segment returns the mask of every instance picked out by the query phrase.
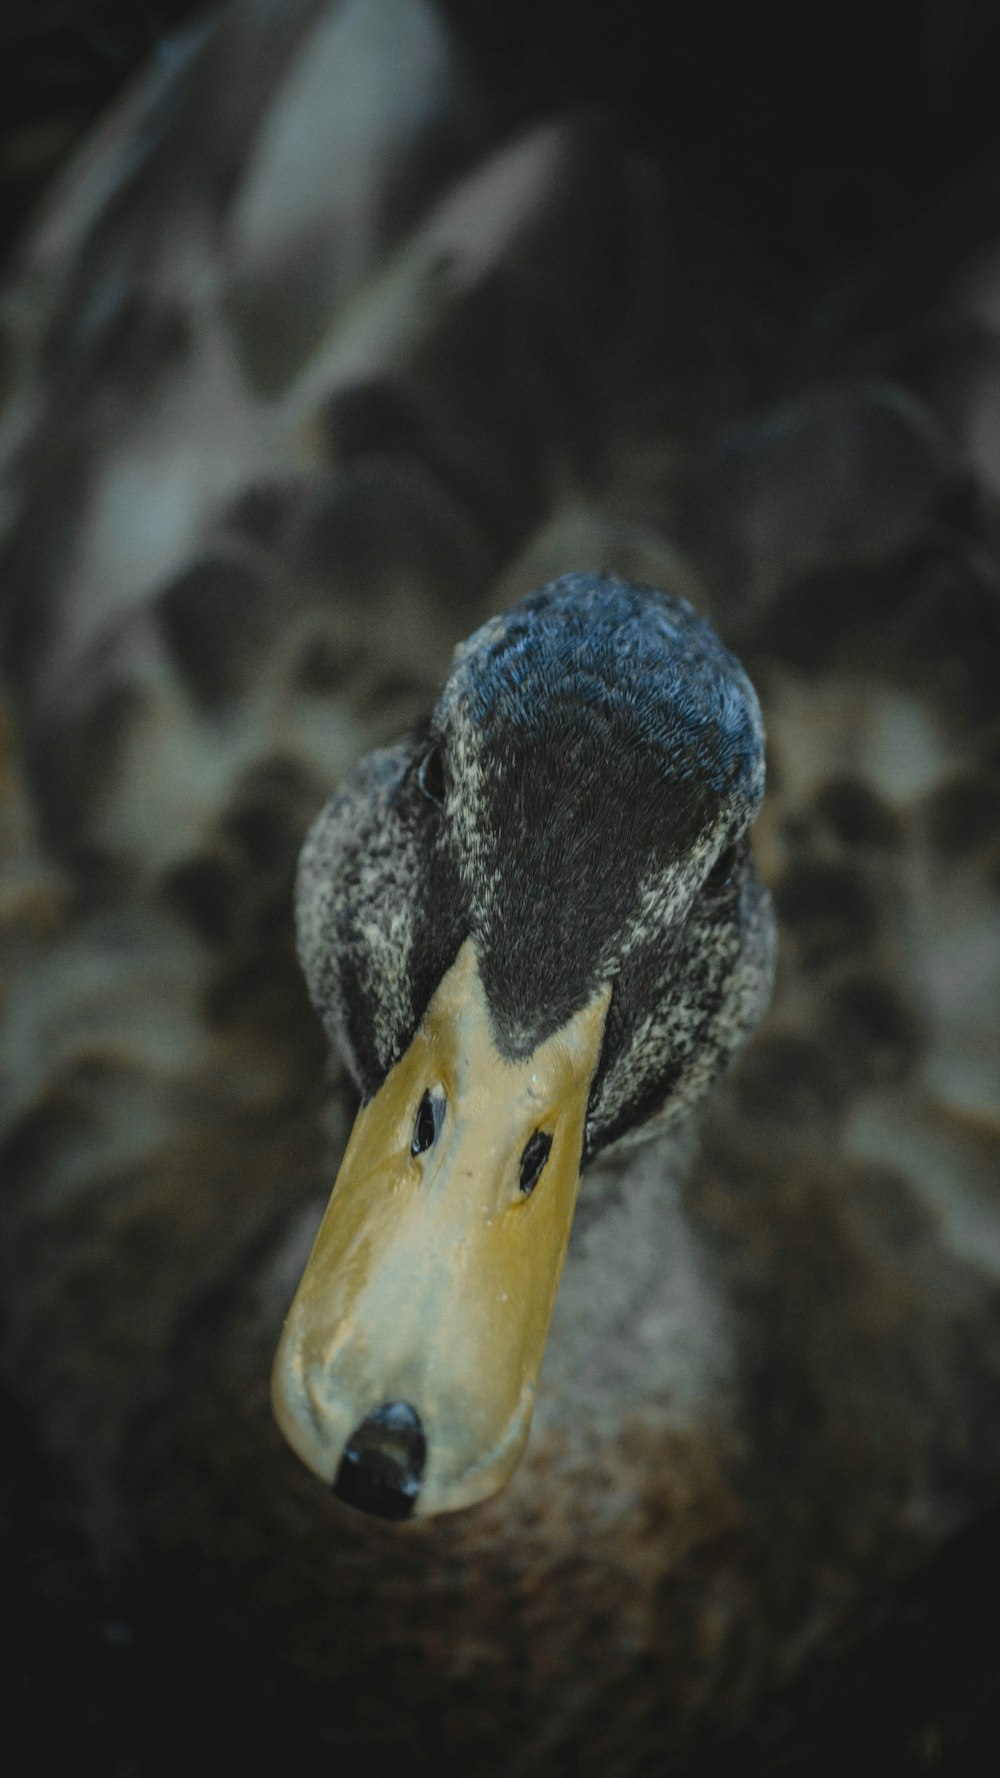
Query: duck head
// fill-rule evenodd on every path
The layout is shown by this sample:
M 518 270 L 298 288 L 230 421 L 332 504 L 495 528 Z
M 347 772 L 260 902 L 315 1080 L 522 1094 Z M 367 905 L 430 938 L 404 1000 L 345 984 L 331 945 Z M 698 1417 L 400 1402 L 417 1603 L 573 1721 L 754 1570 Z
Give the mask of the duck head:
M 556 582 L 485 625 L 457 649 L 440 701 L 423 730 L 361 762 L 318 818 L 303 849 L 296 895 L 300 954 L 315 1005 L 362 1093 L 362 1106 L 276 1356 L 273 1392 L 278 1421 L 297 1454 L 348 1503 L 393 1519 L 463 1508 L 492 1494 L 510 1477 L 523 1451 L 583 1167 L 609 1145 L 656 1132 L 688 1111 L 760 1019 L 770 990 L 773 942 L 770 906 L 749 854 L 749 830 L 764 789 L 763 733 L 757 698 L 741 666 L 685 601 L 605 576 L 572 575 Z

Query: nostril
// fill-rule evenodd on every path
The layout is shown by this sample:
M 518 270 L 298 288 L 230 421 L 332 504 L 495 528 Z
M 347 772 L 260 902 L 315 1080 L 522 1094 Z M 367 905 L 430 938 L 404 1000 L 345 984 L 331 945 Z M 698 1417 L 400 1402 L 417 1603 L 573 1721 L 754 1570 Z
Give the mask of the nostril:
M 412 1515 L 422 1481 L 426 1457 L 426 1440 L 419 1415 L 409 1403 L 388 1401 L 364 1417 L 346 1444 L 333 1486 L 339 1498 L 356 1509 L 391 1520 L 404 1520 Z

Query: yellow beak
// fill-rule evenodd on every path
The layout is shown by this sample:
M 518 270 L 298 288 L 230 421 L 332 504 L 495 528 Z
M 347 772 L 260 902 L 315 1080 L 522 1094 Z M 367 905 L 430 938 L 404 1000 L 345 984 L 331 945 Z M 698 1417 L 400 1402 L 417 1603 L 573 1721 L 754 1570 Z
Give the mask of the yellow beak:
M 590 1086 L 600 1053 L 611 987 L 605 987 L 524 1062 L 507 1062 L 496 1048 L 474 947 L 470 939 L 442 980 L 409 1048 L 356 1120 L 331 1199 L 284 1329 L 274 1366 L 273 1401 L 279 1425 L 302 1460 L 350 1502 L 393 1519 L 456 1510 L 486 1498 L 511 1477 L 527 1442 L 536 1387 L 575 1207 Z

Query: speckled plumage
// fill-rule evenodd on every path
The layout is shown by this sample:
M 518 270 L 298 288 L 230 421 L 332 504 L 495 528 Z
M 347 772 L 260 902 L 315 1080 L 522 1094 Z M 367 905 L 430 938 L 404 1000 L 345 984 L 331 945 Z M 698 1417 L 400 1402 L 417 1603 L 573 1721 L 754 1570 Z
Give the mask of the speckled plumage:
M 275 6 L 241 7 L 110 121 L 88 170 L 72 175 L 13 268 L 6 307 L 45 330 L 5 421 L 4 658 L 13 720 L 4 737 L 2 1227 L 7 1366 L 119 1612 L 144 1648 L 157 1736 L 208 1711 L 222 1749 L 234 1721 L 305 1769 L 389 1756 L 416 1773 L 640 1775 L 744 1729 L 762 1702 L 855 1632 L 869 1599 L 995 1498 L 1000 1474 L 1000 1216 L 997 1208 L 997 685 L 1000 667 L 991 378 L 967 375 L 969 330 L 987 370 L 997 358 L 989 253 L 940 271 L 934 317 L 916 307 L 915 280 L 884 280 L 853 328 L 790 351 L 787 296 L 676 176 L 641 159 L 603 121 L 542 122 L 507 142 L 473 96 L 437 14 L 420 3 Z M 266 1406 L 270 1356 L 346 1133 L 355 1090 L 333 1071 L 293 955 L 292 880 L 300 841 L 332 790 L 370 748 L 387 786 L 440 693 L 456 643 L 555 575 L 598 568 L 687 598 L 739 652 L 768 722 L 769 786 L 753 842 L 781 927 L 775 1000 L 758 1036 L 691 1124 L 596 1158 L 587 1173 L 525 1464 L 502 1498 L 455 1520 L 399 1531 L 344 1516 L 283 1448 Z M 378 1072 L 425 993 L 410 967 L 422 909 L 400 894 L 400 921 L 367 954 L 383 1008 L 354 1072 Z M 403 889 L 412 859 L 386 814 L 376 864 Z M 356 132 L 335 155 L 327 132 L 357 92 Z M 397 68 L 382 33 L 405 29 L 411 52 Z M 601 1087 L 611 1128 L 620 1106 L 610 1072 Z M 323 179 L 295 172 L 304 141 Z M 638 1053 L 664 1039 L 637 1026 Z
M 301 959 L 318 1009 L 364 1095 L 370 1098 L 408 1045 L 429 999 L 466 937 L 474 940 L 499 1043 L 510 1057 L 526 1057 L 608 981 L 615 989 L 585 1132 L 588 1159 L 616 1137 L 650 1133 L 686 1112 L 760 1019 L 770 990 L 773 946 L 769 903 L 752 866 L 747 833 L 763 791 L 763 736 L 757 699 L 738 664 L 686 602 L 610 577 L 574 575 L 528 597 L 461 645 L 428 725 L 350 775 L 315 825 L 304 852 L 297 897 Z M 429 794 L 424 772 L 431 757 L 441 784 Z M 721 857 L 720 881 L 706 881 Z

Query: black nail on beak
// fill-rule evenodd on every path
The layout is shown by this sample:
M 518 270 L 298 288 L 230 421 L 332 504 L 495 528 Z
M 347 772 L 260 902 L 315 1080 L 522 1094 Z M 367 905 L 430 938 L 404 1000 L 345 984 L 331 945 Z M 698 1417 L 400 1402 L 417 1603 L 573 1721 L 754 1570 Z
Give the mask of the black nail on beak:
M 418 1413 L 406 1402 L 386 1402 L 365 1417 L 348 1440 L 333 1484 L 336 1495 L 345 1503 L 363 1512 L 399 1522 L 411 1517 L 420 1491 L 426 1458 L 426 1440 Z

